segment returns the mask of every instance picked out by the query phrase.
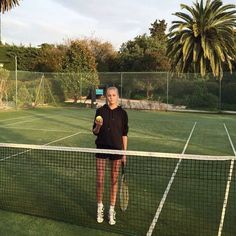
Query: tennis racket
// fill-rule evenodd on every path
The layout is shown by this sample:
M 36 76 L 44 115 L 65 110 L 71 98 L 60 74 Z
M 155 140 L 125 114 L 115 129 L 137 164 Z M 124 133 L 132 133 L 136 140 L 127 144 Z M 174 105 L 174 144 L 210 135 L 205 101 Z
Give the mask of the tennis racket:
M 123 162 L 122 163 L 122 173 L 120 189 L 120 207 L 122 211 L 125 211 L 126 210 L 128 206 L 129 196 L 128 185 L 125 173 L 125 168 L 126 168 Z

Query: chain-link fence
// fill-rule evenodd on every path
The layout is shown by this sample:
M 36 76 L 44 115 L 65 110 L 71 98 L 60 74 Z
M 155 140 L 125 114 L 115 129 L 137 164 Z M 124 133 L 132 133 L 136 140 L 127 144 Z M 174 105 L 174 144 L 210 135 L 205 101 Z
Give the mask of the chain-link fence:
M 122 105 L 129 108 L 138 109 L 174 110 L 184 109 L 199 110 L 212 110 L 216 111 L 227 110 L 236 110 L 236 73 L 224 73 L 224 76 L 222 80 L 217 80 L 211 73 L 203 77 L 199 74 L 190 73 L 188 74 L 176 74 L 164 72 L 161 73 L 145 72 L 134 73 L 126 72 L 120 73 L 99 73 L 100 87 L 115 86 L 119 88 Z
M 28 72 L 18 71 L 17 73 L 11 72 L 7 82 L 7 86 L 3 98 L 4 102 L 8 104 L 14 104 L 20 107 L 35 106 L 41 104 L 61 104 L 65 102 L 70 103 L 82 104 L 89 106 L 92 104 L 99 106 L 105 103 L 105 92 L 107 87 L 111 86 L 115 86 L 119 89 L 120 95 L 120 102 L 125 108 L 138 109 L 169 110 L 203 110 L 216 111 L 227 110 L 236 111 L 236 72 L 232 73 L 225 73 L 222 80 L 215 79 L 212 74 L 207 74 L 204 78 L 199 74 L 190 73 L 186 74 L 176 74 L 165 72 L 101 72 L 96 74 L 92 73 L 52 73 Z

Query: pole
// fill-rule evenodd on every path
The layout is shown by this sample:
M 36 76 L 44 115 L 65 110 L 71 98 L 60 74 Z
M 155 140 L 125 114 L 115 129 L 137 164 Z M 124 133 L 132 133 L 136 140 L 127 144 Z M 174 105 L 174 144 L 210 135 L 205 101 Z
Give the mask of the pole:
M 219 112 L 221 112 L 222 106 L 222 100 L 221 102 L 222 98 L 222 90 L 221 92 L 222 89 L 221 78 L 219 78 Z
M 122 105 L 123 91 L 123 73 L 121 71 L 121 95 L 120 93 L 121 97 L 121 107 Z
M 2 13 L 0 9 L 0 44 L 2 44 Z
M 18 104 L 17 105 L 18 99 L 18 88 L 17 73 L 17 56 L 15 56 L 15 105 L 17 110 L 17 106 Z
M 80 101 L 82 101 L 82 75 L 80 73 Z
M 169 74 L 167 71 L 167 86 L 166 91 L 167 89 L 166 93 L 167 91 L 167 106 L 166 111 L 168 111 L 169 99 Z
M 45 94 L 44 90 L 45 88 L 44 81 L 45 77 L 43 73 L 42 80 L 42 94 L 43 106 L 45 103 Z M 40 89 L 41 89 L 41 88 L 40 87 Z

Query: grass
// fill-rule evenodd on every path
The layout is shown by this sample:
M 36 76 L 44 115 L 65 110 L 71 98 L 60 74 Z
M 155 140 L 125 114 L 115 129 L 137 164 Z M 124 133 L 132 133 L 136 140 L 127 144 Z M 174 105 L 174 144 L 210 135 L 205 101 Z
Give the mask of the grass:
M 82 235 L 93 236 L 95 235 L 100 236 L 107 235 L 116 236 L 120 236 L 122 235 L 110 232 L 108 233 L 103 231 L 99 231 L 94 229 L 82 227 L 70 224 L 38 217 L 31 216 L 24 214 L 15 213 L 7 211 L 0 210 L 0 234 L 5 236 L 11 236 L 15 235 L 20 236 L 24 236 L 28 235 L 33 236 L 40 236 L 44 235 L 53 236 L 59 235 L 74 236 Z
M 111 228 L 106 222 L 100 225 L 96 224 L 94 212 L 96 208 L 95 189 L 95 167 L 94 158 L 86 156 L 78 157 L 75 152 L 65 157 L 52 152 L 44 153 L 30 151 L 25 153 L 20 158 L 11 158 L 0 163 L 0 171 L 1 175 L 0 184 L 0 208 L 8 211 L 1 211 L 0 233 L 7 235 L 42 235 L 50 231 L 51 235 L 62 233 L 62 235 L 111 235 L 111 229 L 115 234 L 145 235 L 149 227 L 178 160 L 163 159 L 147 157 L 141 158 L 133 156 L 129 157 L 128 176 L 130 195 L 130 203 L 127 212 L 123 213 L 117 210 L 118 224 Z M 154 231 L 153 235 L 183 235 L 215 235 L 218 229 L 229 167 L 230 162 L 196 161 L 190 161 L 182 160 Z M 236 117 L 231 115 L 195 114 L 139 111 L 128 111 L 129 117 L 129 150 L 168 152 L 181 153 L 184 147 L 194 123 L 198 122 L 185 153 L 216 155 L 233 155 L 223 124 L 226 124 L 234 144 L 236 143 Z M 45 108 L 43 109 L 11 111 L 0 113 L 0 142 L 36 144 L 46 144 L 55 141 L 52 145 L 64 146 L 95 147 L 94 141 L 95 137 L 91 133 L 91 129 L 95 111 L 90 109 L 77 109 Z M 233 221 L 236 217 L 234 200 L 236 196 L 235 179 L 234 173 L 229 196 L 229 208 L 227 208 L 223 235 L 227 236 L 234 235 L 236 231 Z M 105 191 L 104 202 L 109 203 L 109 173 L 107 173 Z M 46 219 L 8 212 L 11 211 L 22 212 L 50 218 Z M 68 224 L 48 219 L 59 220 L 72 223 Z M 87 226 L 94 229 L 81 228 L 77 225 Z M 13 154 L 17 150 L 10 150 L 8 156 Z M 2 155 L 6 156 L 6 150 L 1 149 Z

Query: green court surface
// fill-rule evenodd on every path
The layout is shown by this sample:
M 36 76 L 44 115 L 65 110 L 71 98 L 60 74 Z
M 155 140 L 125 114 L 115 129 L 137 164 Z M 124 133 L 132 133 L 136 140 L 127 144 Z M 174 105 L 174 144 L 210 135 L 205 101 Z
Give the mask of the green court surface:
M 4 235 L 11 236 L 15 235 L 20 236 L 38 236 L 47 235 L 54 236 L 58 235 L 75 236 L 81 235 L 82 236 L 86 235 L 87 236 L 95 236 L 93 235 L 101 236 L 105 235 L 116 236 L 121 236 L 123 235 L 110 232 L 100 231 L 93 229 L 74 225 L 57 221 L 47 219 L 43 218 L 35 217 L 24 214 L 20 214 L 7 211 L 0 210 L 0 235 Z
M 52 235 L 97 235 L 124 235 L 146 235 L 176 167 L 179 159 L 130 156 L 128 160 L 127 175 L 129 183 L 130 201 L 128 210 L 124 214 L 117 209 L 117 222 L 116 226 L 109 226 L 106 221 L 100 225 L 96 224 L 95 171 L 94 157 L 90 155 L 71 153 L 33 151 L 2 148 L 0 166 L 1 176 L 0 187 L 0 208 L 8 211 L 0 211 L 0 233 L 4 235 L 32 235 L 41 235 L 50 231 Z M 217 235 L 222 214 L 222 209 L 231 161 L 211 161 L 187 160 L 183 159 L 180 164 L 158 218 L 151 235 L 179 235 L 184 236 L 207 235 Z M 234 156 L 232 145 L 236 145 L 236 116 L 231 115 L 138 111 L 128 110 L 129 120 L 129 150 L 152 152 L 177 153 L 196 154 L 222 156 Z M 94 148 L 95 137 L 91 131 L 95 110 L 89 109 L 44 108 L 40 109 L 11 111 L 0 112 L 0 143 L 12 143 Z M 236 177 L 234 169 L 230 183 L 230 190 L 228 196 L 228 206 L 225 213 L 224 224 L 221 235 L 227 236 L 236 235 L 236 226 L 234 222 L 236 218 Z M 105 202 L 109 200 L 109 174 L 106 173 Z M 13 213 L 9 211 L 23 212 L 33 215 L 47 217 L 48 219 Z M 20 158 L 13 156 L 21 151 Z M 225 126 L 232 140 L 231 145 Z M 62 223 L 61 221 L 73 223 Z

